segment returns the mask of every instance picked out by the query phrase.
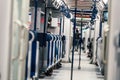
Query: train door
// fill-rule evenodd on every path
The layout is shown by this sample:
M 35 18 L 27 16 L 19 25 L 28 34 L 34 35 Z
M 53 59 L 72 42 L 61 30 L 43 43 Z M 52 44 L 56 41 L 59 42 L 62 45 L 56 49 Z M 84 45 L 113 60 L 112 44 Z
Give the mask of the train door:
M 0 4 L 3 11 L 2 10 L 1 15 L 5 18 L 1 18 L 3 21 L 0 20 L 0 22 L 2 22 L 0 26 L 4 26 L 5 27 L 1 27 L 0 36 L 2 40 L 1 42 L 1 46 L 4 45 L 4 46 L 0 48 L 1 49 L 2 49 L 0 53 L 0 80 L 24 80 L 25 76 L 25 66 L 26 58 L 28 37 L 28 16 L 27 16 L 29 5 L 29 0 L 23 1 L 25 0 L 14 0 L 10 1 L 4 0 L 5 1 L 0 1 Z
M 105 24 L 103 32 L 103 39 L 102 48 L 103 46 L 102 53 L 102 59 L 103 65 L 103 69 L 101 73 L 106 76 L 107 65 L 108 61 L 107 62 L 108 52 L 108 47 L 109 33 L 109 28 L 107 24 Z
M 108 53 L 108 61 L 107 65 L 108 63 L 107 68 L 107 79 L 105 80 L 120 80 L 120 75 L 119 77 L 120 73 L 120 51 L 119 53 L 120 49 L 120 34 L 119 36 L 120 32 L 120 18 L 118 18 L 120 13 L 120 11 L 117 10 L 120 8 L 119 1 L 120 3 L 120 1 L 110 0 L 108 6 L 109 7 L 108 10 L 109 14 L 108 12 L 109 17 L 108 22 L 110 28 L 109 35 L 109 39 L 108 46 L 109 44 Z
M 29 28 L 28 23 L 28 14 L 27 16 L 29 9 L 29 0 L 26 1 L 22 0 L 14 0 L 13 2 L 13 6 L 12 21 L 12 27 L 13 25 L 12 32 L 12 40 L 11 49 L 12 47 L 11 53 L 11 57 L 10 62 L 11 60 L 10 66 L 11 64 L 10 69 L 10 80 L 24 80 L 25 78 L 25 70 L 26 58 L 28 43 L 28 29 L 29 31 L 28 26 Z

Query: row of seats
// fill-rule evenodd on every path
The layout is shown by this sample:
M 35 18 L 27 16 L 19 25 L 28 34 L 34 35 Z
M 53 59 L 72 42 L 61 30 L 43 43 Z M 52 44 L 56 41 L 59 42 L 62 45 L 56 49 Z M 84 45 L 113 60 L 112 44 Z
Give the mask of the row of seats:
M 30 79 L 31 78 L 35 78 L 44 77 L 45 73 L 47 75 L 51 75 L 52 72 L 55 67 L 57 68 L 61 67 L 61 63 L 60 63 L 62 59 L 63 55 L 63 43 L 65 39 L 64 36 L 51 34 L 49 33 L 39 33 L 32 31 L 30 31 L 29 40 L 29 46 L 26 65 L 26 80 Z

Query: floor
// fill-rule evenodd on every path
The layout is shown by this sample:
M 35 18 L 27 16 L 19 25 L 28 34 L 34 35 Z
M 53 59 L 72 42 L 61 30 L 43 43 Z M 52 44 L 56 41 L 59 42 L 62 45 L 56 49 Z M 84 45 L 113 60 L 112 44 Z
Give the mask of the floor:
M 90 61 L 87 57 L 87 54 L 83 53 L 82 52 L 81 61 L 81 68 L 82 69 L 78 70 L 78 65 L 79 57 L 78 52 L 75 52 L 74 61 L 74 66 L 73 70 L 74 68 L 73 75 L 73 79 L 72 80 L 104 80 L 103 78 L 105 78 L 99 74 L 96 70 L 97 70 L 96 66 L 92 64 L 88 64 L 90 63 Z M 62 63 L 62 68 L 55 70 L 54 71 L 52 76 L 47 76 L 43 79 L 38 79 L 41 80 L 71 80 L 70 78 L 71 77 L 70 72 L 71 67 L 71 63 Z

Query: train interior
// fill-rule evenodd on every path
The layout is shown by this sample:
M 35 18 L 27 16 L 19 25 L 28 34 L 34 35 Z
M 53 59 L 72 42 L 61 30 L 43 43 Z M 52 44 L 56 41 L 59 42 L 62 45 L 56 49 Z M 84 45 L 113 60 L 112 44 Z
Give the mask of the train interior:
M 0 58 L 0 80 L 81 80 L 79 79 L 86 80 L 120 80 L 120 23 L 120 19 L 119 17 L 120 11 L 116 9 L 120 9 L 119 1 L 113 0 L 0 0 Z

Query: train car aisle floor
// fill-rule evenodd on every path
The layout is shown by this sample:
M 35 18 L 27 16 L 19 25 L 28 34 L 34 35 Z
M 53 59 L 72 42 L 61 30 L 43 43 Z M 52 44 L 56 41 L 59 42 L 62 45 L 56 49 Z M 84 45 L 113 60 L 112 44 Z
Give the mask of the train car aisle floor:
M 74 61 L 74 69 L 73 76 L 73 80 L 105 80 L 102 78 L 104 77 L 97 73 L 96 71 L 97 69 L 95 65 L 91 64 L 89 64 L 90 62 L 90 60 L 88 59 L 86 54 L 84 53 L 82 53 L 81 59 L 82 57 L 81 64 L 81 68 L 82 69 L 78 70 L 78 66 L 79 58 L 78 52 L 75 52 Z M 70 80 L 70 75 L 71 63 L 62 63 L 62 68 L 54 70 L 53 73 L 53 75 L 51 76 L 46 76 L 45 78 L 41 79 L 38 80 Z

